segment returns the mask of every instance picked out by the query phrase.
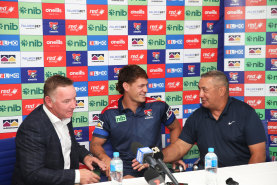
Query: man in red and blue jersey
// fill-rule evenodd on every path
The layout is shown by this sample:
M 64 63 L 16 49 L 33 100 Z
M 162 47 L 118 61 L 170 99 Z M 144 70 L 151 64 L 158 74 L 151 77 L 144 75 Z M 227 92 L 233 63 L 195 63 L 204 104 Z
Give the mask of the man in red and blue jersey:
M 170 131 L 170 137 L 171 143 L 174 143 L 178 138 L 181 132 L 181 128 L 180 124 L 176 118 L 169 105 L 162 101 L 160 101 L 146 97 L 148 81 L 148 77 L 145 71 L 140 67 L 136 65 L 126 65 L 119 72 L 118 81 L 116 88 L 123 96 L 117 101 L 107 106 L 102 112 L 99 119 L 99 122 L 94 131 L 90 148 L 92 153 L 97 157 L 106 163 L 107 167 L 109 167 L 111 159 L 105 152 L 102 146 L 108 139 L 111 143 L 113 150 L 120 153 L 120 157 L 123 161 L 123 174 L 124 178 L 130 178 L 143 176 L 143 165 L 137 167 L 138 171 L 133 169 L 132 164 L 132 160 L 136 157 L 131 150 L 131 146 L 134 141 L 148 147 L 153 146 L 157 146 L 161 148 L 161 128 L 163 123 Z M 109 176 L 109 168 L 105 175 Z

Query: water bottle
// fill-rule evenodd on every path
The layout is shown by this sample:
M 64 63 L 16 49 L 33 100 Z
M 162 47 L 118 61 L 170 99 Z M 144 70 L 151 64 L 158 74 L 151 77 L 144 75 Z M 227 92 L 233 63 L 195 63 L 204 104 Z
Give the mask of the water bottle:
M 122 160 L 119 157 L 119 152 L 114 152 L 113 154 L 113 158 L 110 162 L 110 173 L 111 181 L 112 185 L 122 185 L 123 173 L 123 164 Z
M 214 152 L 214 148 L 208 148 L 208 152 L 205 156 L 205 165 L 206 181 L 206 185 L 217 185 L 217 175 L 218 161 L 217 156 Z

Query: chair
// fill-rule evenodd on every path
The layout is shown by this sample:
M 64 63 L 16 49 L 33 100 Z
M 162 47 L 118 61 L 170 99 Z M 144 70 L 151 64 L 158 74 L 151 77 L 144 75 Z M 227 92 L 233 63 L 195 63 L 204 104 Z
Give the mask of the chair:
M 11 183 L 12 175 L 14 170 L 14 166 L 16 159 L 16 153 L 15 140 L 15 136 L 14 138 L 2 139 L 0 141 L 0 184 L 3 185 L 10 185 Z

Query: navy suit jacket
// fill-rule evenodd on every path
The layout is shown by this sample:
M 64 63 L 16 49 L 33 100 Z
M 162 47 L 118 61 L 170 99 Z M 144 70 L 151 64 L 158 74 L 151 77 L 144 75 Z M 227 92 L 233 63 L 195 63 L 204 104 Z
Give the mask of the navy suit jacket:
M 72 125 L 72 121 L 68 122 L 68 127 L 72 142 L 70 158 L 71 160 L 71 164 L 70 169 L 64 169 L 64 162 L 61 145 L 56 131 L 45 112 L 42 105 L 41 105 L 28 115 L 18 129 L 16 137 L 16 159 L 15 170 L 13 175 L 12 184 L 16 185 L 73 185 L 75 178 L 75 169 L 79 169 L 79 162 L 83 162 L 84 157 L 89 154 L 89 151 L 79 145 L 75 138 Z

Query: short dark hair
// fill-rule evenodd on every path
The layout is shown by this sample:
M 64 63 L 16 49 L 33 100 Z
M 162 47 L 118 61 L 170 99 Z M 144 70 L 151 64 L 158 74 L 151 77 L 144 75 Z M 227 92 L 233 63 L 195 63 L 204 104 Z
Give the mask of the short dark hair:
M 223 85 L 224 86 L 226 87 L 227 93 L 229 93 L 229 82 L 227 77 L 223 72 L 216 70 L 211 70 L 213 71 L 209 71 L 201 75 L 201 78 L 212 77 L 213 79 L 214 80 L 218 82 L 221 82 Z
M 116 89 L 120 94 L 124 94 L 124 90 L 123 85 L 124 82 L 128 83 L 132 83 L 136 81 L 139 78 L 143 78 L 148 79 L 147 73 L 141 67 L 137 65 L 127 65 L 120 69 L 118 77 L 118 83 L 116 85 Z
M 50 77 L 45 81 L 44 88 L 44 99 L 46 96 L 50 96 L 50 94 L 52 94 L 57 88 L 58 87 L 64 87 L 68 86 L 73 85 L 74 82 L 70 79 L 66 77 L 59 75 L 55 75 Z

